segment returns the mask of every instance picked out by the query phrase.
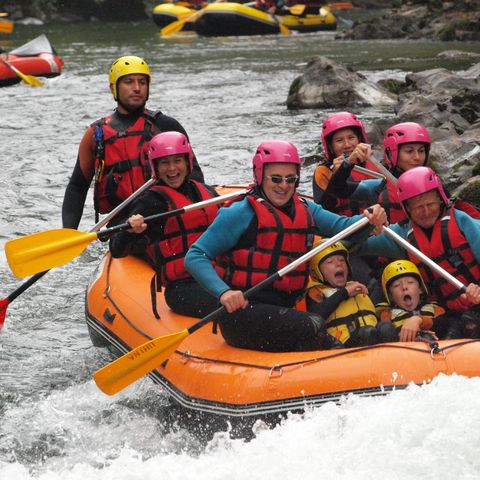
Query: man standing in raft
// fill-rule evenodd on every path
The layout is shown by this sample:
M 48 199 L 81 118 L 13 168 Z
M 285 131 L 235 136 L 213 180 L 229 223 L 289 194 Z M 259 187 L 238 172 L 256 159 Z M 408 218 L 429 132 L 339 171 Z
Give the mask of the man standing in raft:
M 430 167 L 416 167 L 402 174 L 398 181 L 398 193 L 400 201 L 409 218 L 409 222 L 402 222 L 392 225 L 391 229 L 414 245 L 423 253 L 467 286 L 464 294 L 444 279 L 439 273 L 420 262 L 414 255 L 407 251 L 384 233 L 361 244 L 355 253 L 361 255 L 381 255 L 393 258 L 409 258 L 418 268 L 438 301 L 462 318 L 463 335 L 472 338 L 480 338 L 480 292 L 480 219 L 473 217 L 461 209 L 463 202 L 456 202 L 446 196 L 441 180 Z
M 90 184 L 95 177 L 94 203 L 96 215 L 108 213 L 146 182 L 151 175 L 147 157 L 148 143 L 155 134 L 167 131 L 176 131 L 187 134 L 178 121 L 158 111 L 154 112 L 144 108 L 148 99 L 151 76 L 148 65 L 142 58 L 134 56 L 124 56 L 113 62 L 109 74 L 109 86 L 118 107 L 113 114 L 94 122 L 86 131 L 79 146 L 77 161 L 66 189 L 62 210 L 63 228 L 78 228 L 83 212 L 85 201 Z M 192 177 L 203 182 L 203 173 L 194 157 Z
M 206 294 L 191 277 L 184 267 L 184 257 L 189 247 L 202 233 L 214 219 L 219 206 L 213 205 L 154 222 L 148 225 L 144 221 L 144 216 L 180 209 L 192 204 L 213 198 L 217 195 L 214 189 L 190 178 L 193 168 L 193 154 L 191 146 L 184 134 L 177 132 L 165 132 L 155 135 L 150 143 L 148 155 L 152 172 L 157 181 L 143 196 L 133 202 L 128 222 L 133 229 L 115 234 L 110 241 L 110 248 L 113 257 L 123 257 L 133 252 L 145 252 L 147 259 L 157 272 L 157 282 L 165 287 L 165 301 L 171 309 L 179 314 L 202 317 L 218 307 L 218 299 Z
M 319 349 L 330 346 L 326 341 L 324 319 L 313 313 L 298 311 L 293 308 L 296 302 L 302 295 L 308 280 L 308 264 L 303 264 L 246 300 L 242 291 L 257 284 L 304 254 L 312 248 L 315 233 L 326 236 L 333 236 L 359 220 L 362 216 L 344 217 L 327 211 L 313 202 L 302 200 L 296 192 L 300 176 L 301 160 L 294 145 L 286 141 L 274 140 L 260 144 L 253 158 L 254 187 L 243 199 L 226 208 L 221 209 L 214 222 L 189 250 L 185 259 L 185 265 L 195 279 L 226 308 L 227 312 L 218 319 L 222 334 L 229 344 L 236 347 L 269 351 L 291 351 Z M 376 228 L 386 223 L 386 214 L 380 206 L 375 205 L 369 213 L 366 209 L 363 213 Z M 364 228 L 363 233 L 368 234 L 372 228 Z M 211 266 L 214 259 L 217 267 Z

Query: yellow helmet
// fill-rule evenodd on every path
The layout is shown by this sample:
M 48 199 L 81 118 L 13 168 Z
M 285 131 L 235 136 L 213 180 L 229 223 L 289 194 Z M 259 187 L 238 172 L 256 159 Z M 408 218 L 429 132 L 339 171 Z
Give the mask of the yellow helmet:
M 150 84 L 151 76 L 149 66 L 142 58 L 135 56 L 123 56 L 114 61 L 109 72 L 109 82 L 111 86 L 114 99 L 117 100 L 117 82 L 122 77 L 131 74 L 143 74 L 147 76 Z
M 418 280 L 426 295 L 428 290 L 424 281 L 416 265 L 412 262 L 408 260 L 397 260 L 388 264 L 383 271 L 381 282 L 385 298 L 390 305 L 391 301 L 389 294 L 389 285 L 396 279 L 405 276 L 413 276 Z
M 310 261 L 310 274 L 312 278 L 320 282 L 324 282 L 324 277 L 320 270 L 320 265 L 324 260 L 330 256 L 337 254 L 343 255 L 346 258 L 348 267 L 350 273 L 351 275 L 351 270 L 350 265 L 348 261 L 348 250 L 341 242 L 337 242 L 316 254 Z M 314 246 L 315 247 L 321 244 L 324 240 L 315 243 Z

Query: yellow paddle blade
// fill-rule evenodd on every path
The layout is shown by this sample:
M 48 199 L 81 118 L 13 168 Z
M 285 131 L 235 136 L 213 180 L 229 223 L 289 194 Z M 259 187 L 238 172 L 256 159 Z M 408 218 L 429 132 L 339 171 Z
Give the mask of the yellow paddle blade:
M 304 13 L 306 6 L 305 4 L 297 4 L 290 7 L 289 8 L 290 13 L 294 15 L 301 15 Z
M 3 60 L 6 65 L 13 71 L 26 83 L 32 86 L 38 87 L 39 86 L 43 86 L 44 84 L 41 80 L 34 76 L 25 74 L 18 69 L 18 68 L 14 66 L 9 62 L 5 60 Z
M 143 344 L 97 371 L 94 374 L 94 379 L 98 387 L 105 393 L 109 395 L 115 394 L 159 366 L 174 353 L 178 346 L 190 333 L 185 329 L 176 333 L 156 338 Z
M 281 34 L 286 35 L 290 35 L 291 33 L 290 29 L 284 25 L 280 22 L 279 25 L 279 29 Z
M 178 20 L 171 23 L 161 29 L 160 34 L 163 36 L 167 36 L 172 35 L 181 31 L 186 22 L 186 21 L 189 17 L 185 18 L 187 19 Z
M 277 25 L 281 34 L 285 35 L 289 35 L 291 32 L 289 28 L 284 25 L 283 24 L 280 18 L 275 15 L 271 15 L 271 17 Z
M 163 36 L 167 36 L 172 35 L 181 31 L 187 21 L 195 21 L 198 17 L 202 15 L 205 9 L 201 9 L 201 10 L 189 15 L 185 18 L 180 19 L 174 22 L 173 22 L 161 29 L 160 34 Z
M 64 264 L 81 254 L 86 247 L 94 240 L 98 237 L 96 232 L 92 232 L 86 233 L 71 229 L 57 229 L 37 233 L 6 242 L 5 249 L 7 260 L 12 271 L 19 278 L 32 275 Z
M 14 28 L 14 24 L 13 22 L 8 20 L 4 20 L 0 19 L 0 33 L 12 33 Z

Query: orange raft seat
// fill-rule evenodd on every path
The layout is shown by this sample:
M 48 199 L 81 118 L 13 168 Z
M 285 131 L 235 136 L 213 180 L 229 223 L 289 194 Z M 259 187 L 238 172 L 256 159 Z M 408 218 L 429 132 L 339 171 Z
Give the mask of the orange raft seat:
M 46 77 L 54 77 L 60 75 L 64 64 L 63 59 L 58 56 L 45 35 L 42 34 L 30 42 L 6 54 L 6 59 L 12 66 L 17 68 L 21 72 L 27 75 Z M 21 80 L 17 73 L 13 70 L 4 62 L 0 59 L 0 87 L 12 85 L 20 82 Z

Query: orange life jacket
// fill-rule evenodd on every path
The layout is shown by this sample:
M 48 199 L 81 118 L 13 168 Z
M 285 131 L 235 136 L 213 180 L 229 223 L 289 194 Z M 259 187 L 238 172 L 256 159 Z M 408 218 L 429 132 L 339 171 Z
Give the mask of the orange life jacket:
M 219 275 L 233 288 L 244 290 L 252 287 L 273 274 L 310 250 L 313 244 L 314 236 L 314 225 L 312 213 L 305 201 L 299 198 L 297 194 L 293 196 L 295 215 L 293 219 L 258 196 L 247 194 L 247 198 L 255 213 L 258 224 L 255 241 L 252 245 L 243 245 L 239 244 L 236 248 L 216 259 L 217 263 L 216 269 Z M 308 262 L 305 262 L 296 269 L 288 273 L 273 283 L 273 289 L 293 294 L 300 293 L 306 285 L 308 278 Z
M 184 258 L 189 248 L 201 235 L 213 221 L 218 211 L 218 205 L 211 205 L 200 209 L 190 211 L 167 219 L 161 238 L 153 241 L 147 246 L 146 253 L 159 272 L 162 285 L 166 285 L 170 282 L 181 279 L 191 277 L 184 265 Z M 178 209 L 192 204 L 192 200 L 174 189 L 166 186 L 154 186 L 150 190 L 158 193 L 166 201 L 169 211 Z M 190 180 L 198 192 L 202 202 L 213 197 L 212 193 L 203 185 L 196 181 Z

